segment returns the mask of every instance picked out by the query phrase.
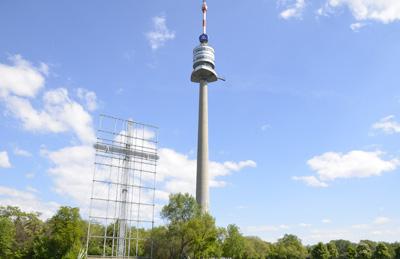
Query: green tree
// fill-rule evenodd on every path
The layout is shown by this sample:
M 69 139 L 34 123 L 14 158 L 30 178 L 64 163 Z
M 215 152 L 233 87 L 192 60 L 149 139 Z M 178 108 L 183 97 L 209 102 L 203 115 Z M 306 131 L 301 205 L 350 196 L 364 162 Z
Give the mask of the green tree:
M 237 258 L 241 258 L 243 255 L 245 247 L 245 242 L 244 238 L 240 232 L 239 228 L 235 225 L 231 224 L 227 226 L 226 236 L 223 245 L 223 253 L 224 257 Z
M 352 244 L 351 242 L 347 240 L 340 239 L 338 240 L 334 240 L 329 243 L 331 243 L 335 244 L 336 247 L 339 253 L 339 254 L 338 258 L 342 259 L 346 259 L 347 257 L 348 247 L 351 246 L 352 246 Z
M 178 245 L 176 244 L 171 244 L 171 240 L 168 239 L 168 233 L 167 235 L 168 229 L 164 226 L 154 227 L 150 234 L 151 238 L 146 240 L 145 245 L 146 254 L 149 258 L 152 253 L 154 259 L 155 258 L 164 259 L 171 258 L 174 253 L 170 249 L 175 247 Z
M 10 219 L 6 217 L 0 217 L 0 258 L 10 258 L 13 254 L 13 247 L 15 240 L 15 230 L 13 222 Z
M 7 218 L 12 222 L 14 230 L 14 243 L 12 249 L 13 258 L 21 259 L 33 257 L 33 247 L 35 238 L 39 236 L 42 233 L 43 223 L 39 218 L 39 213 L 27 213 L 22 211 L 17 207 L 8 206 L 6 207 L 0 207 L 0 217 Z
M 357 245 L 356 249 L 357 259 L 370 259 L 372 257 L 372 253 L 370 248 L 369 245 L 361 242 Z
M 377 248 L 375 247 L 379 244 L 377 242 L 369 240 L 360 240 L 360 243 L 364 243 L 365 244 L 369 246 L 367 247 L 369 247 L 371 251 L 373 251 Z
M 390 259 L 391 257 L 388 247 L 383 243 L 379 243 L 376 247 L 376 248 L 373 254 L 373 258 L 376 259 Z
M 400 245 L 398 246 L 394 249 L 395 255 L 395 259 L 400 259 Z
M 91 255 L 102 255 L 103 251 L 103 248 L 104 244 L 102 239 L 97 239 L 91 238 L 90 242 L 88 245 L 88 254 Z M 93 223 L 90 224 L 90 229 L 92 237 L 93 236 L 100 236 L 104 235 L 105 228 L 103 225 L 99 224 L 93 222 Z M 84 242 L 82 243 L 86 244 L 87 232 L 88 225 L 86 222 L 84 227 L 85 233 L 84 231 L 85 235 Z
M 357 257 L 357 253 L 356 250 L 353 245 L 349 245 L 347 248 L 346 254 L 344 258 L 349 259 L 355 259 Z
M 192 231 L 191 236 L 193 237 L 193 241 L 191 244 L 191 249 L 193 258 L 205 258 L 213 256 L 220 256 L 220 249 L 218 240 L 219 232 L 215 224 L 215 220 L 212 216 L 207 213 L 198 216 L 190 220 L 188 226 L 188 231 Z
M 330 242 L 327 244 L 327 248 L 329 252 L 329 258 L 331 259 L 335 259 L 339 257 L 339 252 L 337 248 L 335 243 L 334 242 Z
M 169 203 L 163 207 L 161 213 L 161 217 L 167 220 L 171 223 L 180 222 L 186 222 L 200 215 L 200 209 L 196 201 L 190 194 L 187 193 L 183 194 L 179 193 L 177 194 L 171 194 L 169 197 Z
M 250 258 L 254 259 L 263 258 L 271 254 L 271 244 L 268 243 L 262 240 L 258 237 L 255 237 L 251 236 L 249 237 L 245 237 L 245 251 L 243 257 L 244 258 Z
M 215 219 L 206 213 L 202 214 L 196 200 L 188 194 L 175 194 L 170 196 L 170 199 L 168 204 L 164 206 L 161 212 L 161 216 L 168 222 L 166 234 L 168 242 L 168 253 L 171 258 L 181 258 L 191 256 L 195 258 L 215 256 L 221 253 L 218 244 L 218 240 L 219 232 L 215 225 Z
M 196 217 L 200 216 L 200 209 L 195 199 L 187 193 L 185 194 L 178 193 L 170 195 L 168 204 L 164 206 L 161 212 L 161 217 L 168 221 L 167 230 L 167 236 L 170 241 L 169 246 L 169 250 L 172 258 L 178 258 L 187 257 L 190 252 L 190 246 L 194 240 L 193 233 L 190 229 L 190 221 Z
M 329 252 L 326 246 L 321 242 L 320 242 L 315 246 L 314 246 L 311 252 L 312 258 L 315 259 L 328 259 L 329 257 Z
M 277 243 L 274 246 L 274 251 L 272 255 L 271 254 L 271 258 L 280 259 L 285 259 L 289 258 L 294 259 L 302 259 L 307 257 L 308 256 L 308 252 L 306 248 L 302 245 L 301 241 L 298 237 L 294 235 L 290 235 L 286 234 L 283 238 L 279 239 Z
M 78 208 L 65 207 L 61 207 L 55 215 L 46 223 L 45 234 L 35 242 L 35 258 L 63 259 L 76 258 L 81 248 L 82 237 L 84 236 L 84 225 L 80 217 Z

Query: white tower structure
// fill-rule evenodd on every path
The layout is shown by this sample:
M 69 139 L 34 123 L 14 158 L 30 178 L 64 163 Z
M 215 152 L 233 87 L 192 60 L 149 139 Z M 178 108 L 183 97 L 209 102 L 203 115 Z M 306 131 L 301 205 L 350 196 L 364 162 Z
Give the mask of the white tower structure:
M 86 258 L 96 259 L 105 258 L 125 259 L 132 258 L 153 258 L 152 252 L 153 242 L 150 237 L 142 236 L 142 229 L 150 230 L 154 227 L 156 170 L 158 158 L 157 147 L 157 127 L 130 120 L 121 119 L 106 115 L 101 115 L 97 132 L 97 140 L 94 145 L 95 151 L 95 165 L 93 175 L 92 189 L 89 213 L 88 229 L 86 249 Z M 150 251 L 142 251 L 141 245 L 144 241 L 150 245 Z
M 219 80 L 215 69 L 215 53 L 213 48 L 208 45 L 208 37 L 206 29 L 207 25 L 206 21 L 208 8 L 205 0 L 203 0 L 202 10 L 203 14 L 203 33 L 199 36 L 200 44 L 193 51 L 193 71 L 191 75 L 191 81 L 200 84 L 199 95 L 199 109 L 198 132 L 197 168 L 196 189 L 196 199 L 201 208 L 202 212 L 207 212 L 209 207 L 209 184 L 208 161 L 208 90 L 207 92 L 208 84 Z

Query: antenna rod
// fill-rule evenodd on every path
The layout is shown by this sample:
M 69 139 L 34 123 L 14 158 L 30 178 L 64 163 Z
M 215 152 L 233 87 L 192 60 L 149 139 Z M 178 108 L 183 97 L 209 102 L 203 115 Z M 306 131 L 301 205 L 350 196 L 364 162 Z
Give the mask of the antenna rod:
M 206 20 L 207 18 L 207 14 L 208 6 L 207 8 L 206 0 L 203 0 L 202 10 L 203 14 L 203 34 L 206 34 L 206 30 L 207 24 Z

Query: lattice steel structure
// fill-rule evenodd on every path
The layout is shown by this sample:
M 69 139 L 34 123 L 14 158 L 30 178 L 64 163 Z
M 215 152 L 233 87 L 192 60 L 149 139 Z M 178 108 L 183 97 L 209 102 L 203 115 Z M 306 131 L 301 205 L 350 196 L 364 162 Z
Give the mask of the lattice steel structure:
M 158 157 L 157 152 L 157 127 L 128 120 L 121 119 L 105 115 L 100 115 L 99 126 L 97 133 L 97 141 L 94 147 L 96 151 L 90 206 L 86 256 L 88 258 L 152 258 L 153 242 L 141 235 L 144 229 L 153 229 L 154 223 L 156 170 Z M 150 248 L 148 254 L 143 254 L 143 246 Z

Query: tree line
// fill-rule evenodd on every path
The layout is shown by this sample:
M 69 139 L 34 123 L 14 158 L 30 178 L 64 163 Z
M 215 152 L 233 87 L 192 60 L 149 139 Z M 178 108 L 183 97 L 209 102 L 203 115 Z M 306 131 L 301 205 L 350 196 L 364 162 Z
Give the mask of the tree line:
M 175 194 L 170 196 L 169 203 L 162 208 L 161 217 L 166 221 L 165 225 L 156 227 L 151 230 L 139 229 L 141 236 L 145 238 L 138 243 L 139 251 L 139 256 L 147 257 L 153 254 L 153 258 L 167 259 L 192 258 L 207 258 L 260 259 L 264 258 L 275 259 L 380 259 L 400 259 L 400 243 L 388 243 L 365 240 L 355 243 L 345 240 L 335 240 L 310 246 L 303 245 L 300 239 L 294 235 L 285 235 L 274 243 L 270 243 L 254 236 L 244 236 L 236 225 L 229 225 L 225 228 L 216 226 L 215 220 L 211 215 L 202 213 L 193 197 L 188 194 Z M 88 223 L 80 217 L 79 208 L 61 207 L 54 216 L 45 221 L 41 220 L 38 213 L 25 212 L 16 207 L 0 207 L 0 259 L 25 259 L 29 258 L 52 259 L 74 259 L 84 257 L 86 246 L 86 239 Z M 90 242 L 88 250 L 91 255 L 101 255 L 104 250 L 110 250 L 112 246 L 108 243 L 98 242 Z M 100 224 L 92 224 L 92 229 L 101 233 L 108 231 L 107 227 Z

